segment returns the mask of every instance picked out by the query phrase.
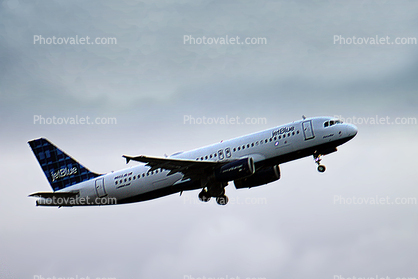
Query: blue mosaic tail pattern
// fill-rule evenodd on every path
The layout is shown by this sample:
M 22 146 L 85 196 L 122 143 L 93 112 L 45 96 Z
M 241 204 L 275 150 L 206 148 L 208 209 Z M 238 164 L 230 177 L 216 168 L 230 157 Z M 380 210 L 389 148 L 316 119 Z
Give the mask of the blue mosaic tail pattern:
M 90 171 L 54 145 L 45 138 L 40 138 L 28 142 L 33 152 L 46 176 L 53 190 L 57 191 L 67 187 L 99 176 L 101 174 L 94 173 Z

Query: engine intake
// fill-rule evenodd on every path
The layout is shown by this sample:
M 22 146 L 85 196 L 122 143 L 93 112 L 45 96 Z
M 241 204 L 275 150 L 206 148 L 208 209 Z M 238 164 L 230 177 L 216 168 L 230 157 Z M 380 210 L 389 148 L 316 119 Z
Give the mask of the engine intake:
M 280 173 L 280 169 L 278 165 L 273 165 L 275 166 L 263 168 L 254 173 L 253 175 L 245 178 L 234 180 L 234 184 L 236 189 L 248 188 L 255 187 L 270 183 L 279 179 L 280 179 L 281 174 Z
M 242 159 L 226 164 L 215 171 L 215 177 L 217 181 L 225 181 L 225 182 L 244 178 L 251 175 L 255 173 L 255 167 L 253 159 L 251 157 Z

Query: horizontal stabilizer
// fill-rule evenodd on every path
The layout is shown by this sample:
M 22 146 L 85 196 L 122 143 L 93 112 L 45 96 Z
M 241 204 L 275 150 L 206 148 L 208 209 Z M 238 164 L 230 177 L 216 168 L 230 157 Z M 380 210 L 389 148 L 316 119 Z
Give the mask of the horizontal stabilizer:
M 48 198 L 68 198 L 75 197 L 80 193 L 77 191 L 73 192 L 40 192 L 34 193 L 29 195 L 29 197 Z

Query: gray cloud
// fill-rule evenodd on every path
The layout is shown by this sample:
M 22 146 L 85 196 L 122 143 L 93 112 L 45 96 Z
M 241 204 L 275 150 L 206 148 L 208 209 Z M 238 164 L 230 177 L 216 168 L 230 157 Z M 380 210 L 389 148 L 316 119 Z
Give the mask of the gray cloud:
M 299 119 L 303 115 L 341 115 L 345 117 L 417 117 L 417 45 L 341 45 L 333 43 L 334 35 L 361 37 L 365 36 L 416 37 L 417 4 L 410 1 L 263 1 L 251 2 L 241 1 L 85 2 L 81 1 L 40 3 L 13 0 L 0 2 L 0 128 L 2 141 L 0 174 L 4 191 L 0 198 L 1 227 L 0 232 L 0 278 L 26 278 L 34 275 L 132 278 L 136 277 L 175 278 L 210 276 L 320 278 L 376 276 L 416 276 L 416 268 L 412 262 L 417 248 L 415 220 L 416 205 L 334 205 L 334 195 L 346 197 L 416 197 L 416 125 L 359 125 L 359 135 L 336 153 L 323 158 L 329 170 L 323 175 L 317 174 L 311 157 L 282 165 L 282 180 L 263 187 L 236 191 L 232 185 L 226 188 L 230 198 L 266 198 L 267 204 L 219 206 L 197 202 L 197 192 L 184 193 L 182 197 L 172 196 L 138 204 L 96 208 L 36 208 L 27 195 L 36 191 L 48 191 L 49 187 L 26 142 L 36 137 L 47 137 L 92 170 L 106 172 L 126 167 L 122 154 L 145 154 L 159 156 L 198 147 Z M 183 35 L 214 37 L 219 36 L 266 37 L 267 45 L 183 45 Z M 83 116 L 117 118 L 117 125 L 33 125 L 33 115 L 65 117 Z M 84 36 L 117 38 L 117 45 L 41 45 L 33 43 L 34 35 L 63 37 Z M 184 125 L 184 114 L 196 117 L 265 117 L 268 123 L 259 125 Z

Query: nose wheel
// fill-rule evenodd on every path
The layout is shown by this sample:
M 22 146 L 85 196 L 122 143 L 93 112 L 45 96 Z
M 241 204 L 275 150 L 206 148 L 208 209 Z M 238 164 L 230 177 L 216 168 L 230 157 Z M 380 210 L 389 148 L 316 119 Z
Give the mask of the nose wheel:
M 326 168 L 324 165 L 318 165 L 317 170 L 322 173 L 325 172 Z
M 321 173 L 325 172 L 326 168 L 325 166 L 320 164 L 322 159 L 321 158 L 322 155 L 316 152 L 313 155 L 315 162 L 318 166 L 317 168 L 318 172 L 322 172 Z

